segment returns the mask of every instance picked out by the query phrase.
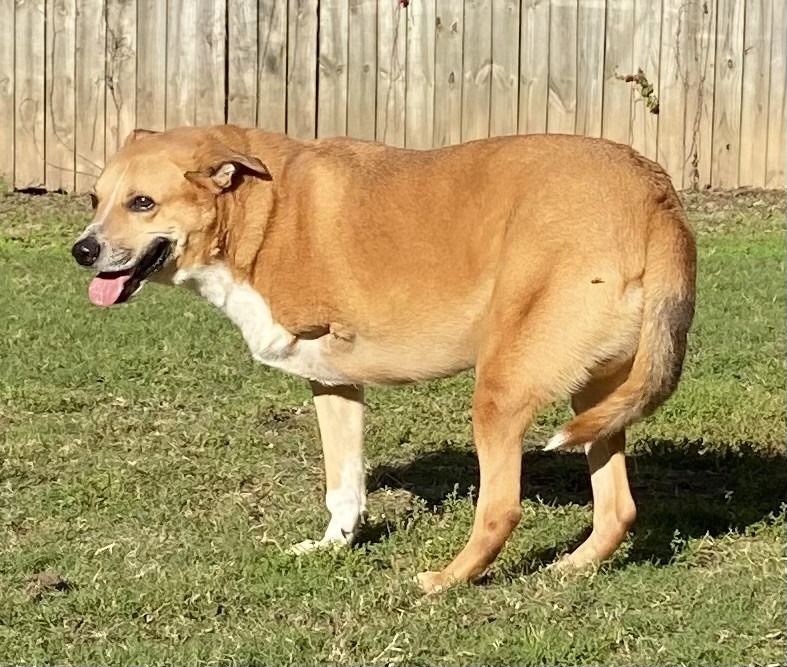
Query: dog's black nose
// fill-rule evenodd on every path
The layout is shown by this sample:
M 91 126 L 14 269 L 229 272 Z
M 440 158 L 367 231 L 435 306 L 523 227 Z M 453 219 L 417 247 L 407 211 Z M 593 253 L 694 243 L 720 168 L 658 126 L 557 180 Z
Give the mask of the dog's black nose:
M 96 261 L 100 252 L 100 245 L 94 236 L 89 236 L 75 243 L 71 251 L 73 256 L 78 263 L 83 266 L 92 266 Z

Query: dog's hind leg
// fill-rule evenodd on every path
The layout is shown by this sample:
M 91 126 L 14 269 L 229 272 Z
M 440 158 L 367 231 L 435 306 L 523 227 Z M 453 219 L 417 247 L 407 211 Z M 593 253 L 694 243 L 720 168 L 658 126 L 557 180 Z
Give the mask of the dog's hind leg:
M 521 437 L 536 410 L 538 399 L 534 396 L 528 397 L 524 387 L 514 388 L 480 377 L 474 399 L 474 435 L 479 458 L 480 476 L 479 496 L 471 535 L 465 547 L 442 572 L 425 572 L 418 574 L 417 581 L 426 593 L 435 592 L 449 585 L 478 577 L 493 561 L 518 523 L 521 515 L 520 502 Z
M 322 442 L 326 475 L 326 505 L 331 515 L 324 537 L 320 541 L 306 540 L 292 547 L 291 553 L 304 553 L 321 546 L 344 545 L 351 544 L 365 515 L 366 495 L 363 450 L 364 428 L 364 397 L 362 387 L 342 386 L 327 387 L 313 381 L 312 388 Z
M 418 583 L 427 592 L 433 592 L 456 582 L 472 580 L 482 574 L 500 552 L 520 519 L 520 483 L 522 435 L 539 409 L 547 402 L 585 380 L 585 368 L 577 351 L 577 340 L 585 336 L 582 329 L 562 326 L 564 303 L 539 289 L 523 295 L 520 289 L 518 294 L 498 294 L 488 316 L 487 325 L 476 366 L 476 386 L 473 405 L 473 427 L 480 468 L 479 494 L 472 531 L 468 542 L 459 555 L 441 572 L 425 572 L 418 575 Z
M 565 556 L 554 565 L 561 569 L 568 567 L 581 568 L 593 566 L 610 557 L 620 546 L 636 517 L 636 506 L 632 497 L 628 480 L 625 459 L 625 431 L 619 431 L 606 438 L 584 445 L 590 470 L 593 499 L 593 526 L 591 534 L 576 550 Z M 576 413 L 581 413 L 597 404 L 626 379 L 618 375 L 594 381 L 572 396 L 572 404 Z

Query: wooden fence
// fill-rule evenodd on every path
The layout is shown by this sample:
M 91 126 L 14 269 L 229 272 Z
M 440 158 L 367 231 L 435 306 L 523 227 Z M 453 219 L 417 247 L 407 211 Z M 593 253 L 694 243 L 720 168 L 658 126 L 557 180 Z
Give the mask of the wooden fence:
M 785 186 L 785 60 L 786 0 L 301 0 L 0 0 L 0 171 L 18 187 L 84 191 L 91 186 L 104 161 L 134 127 L 157 129 L 185 124 L 239 123 L 285 132 L 298 137 L 346 135 L 423 149 L 496 134 L 564 132 L 606 137 L 630 144 L 667 167 L 678 187 Z M 620 78 L 642 69 L 644 77 L 628 82 Z

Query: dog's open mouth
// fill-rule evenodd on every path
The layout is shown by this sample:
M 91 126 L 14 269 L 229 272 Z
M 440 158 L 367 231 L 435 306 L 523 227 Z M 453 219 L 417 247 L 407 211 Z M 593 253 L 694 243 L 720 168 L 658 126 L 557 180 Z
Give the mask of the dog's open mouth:
M 91 282 L 88 289 L 89 298 L 96 306 L 109 306 L 127 301 L 141 286 L 144 280 L 154 272 L 163 266 L 169 256 L 171 249 L 171 242 L 164 238 L 157 238 L 135 266 L 127 270 L 116 272 L 100 272 Z

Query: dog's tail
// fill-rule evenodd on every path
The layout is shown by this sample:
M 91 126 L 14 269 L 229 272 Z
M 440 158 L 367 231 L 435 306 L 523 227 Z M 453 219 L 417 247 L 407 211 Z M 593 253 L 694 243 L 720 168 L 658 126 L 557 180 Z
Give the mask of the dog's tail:
M 657 409 L 675 390 L 681 373 L 686 347 L 687 334 L 694 315 L 696 260 L 695 240 L 682 208 L 673 190 L 673 197 L 668 198 L 669 206 L 658 209 L 651 219 L 651 229 L 647 243 L 645 267 L 643 278 L 644 299 L 642 323 L 638 346 L 628 378 L 614 391 L 595 406 L 580 414 L 562 428 L 550 440 L 545 449 L 567 448 L 594 442 L 618 432 Z

